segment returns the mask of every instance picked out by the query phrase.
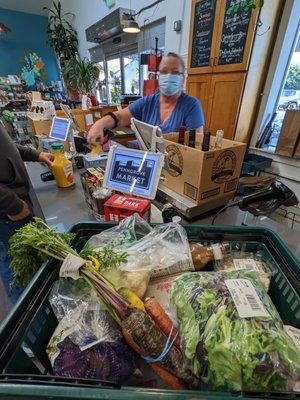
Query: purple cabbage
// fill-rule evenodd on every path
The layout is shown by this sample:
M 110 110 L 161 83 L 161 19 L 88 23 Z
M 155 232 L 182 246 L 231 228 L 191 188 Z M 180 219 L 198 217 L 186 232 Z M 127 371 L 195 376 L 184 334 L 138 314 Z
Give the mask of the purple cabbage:
M 112 381 L 120 384 L 126 381 L 133 373 L 135 369 L 135 357 L 133 352 L 122 338 L 114 342 L 101 342 L 83 351 L 67 337 L 57 345 L 60 352 L 54 362 L 53 371 L 55 375 L 76 378 L 96 379 L 103 380 Z

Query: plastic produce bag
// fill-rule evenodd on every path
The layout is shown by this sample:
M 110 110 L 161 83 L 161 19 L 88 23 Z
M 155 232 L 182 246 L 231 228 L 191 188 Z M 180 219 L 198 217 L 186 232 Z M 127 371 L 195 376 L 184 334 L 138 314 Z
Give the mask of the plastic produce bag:
M 145 236 L 152 231 L 151 226 L 143 219 L 136 213 L 131 216 L 121 221 L 118 225 L 106 230 L 105 230 L 98 234 L 93 236 L 88 240 L 87 245 L 96 250 L 103 247 L 107 245 L 120 248 L 126 248 L 127 246 Z
M 273 265 L 270 260 L 266 260 L 260 252 L 255 253 L 242 251 L 233 251 L 230 257 L 226 259 L 216 261 L 214 266 L 215 271 L 220 271 L 229 272 L 239 270 L 243 270 L 257 274 L 265 290 L 267 291 L 269 290 L 271 278 L 275 274 L 275 269 Z
M 127 262 L 120 265 L 120 269 L 128 271 L 149 271 L 152 277 L 156 277 L 169 275 L 194 270 L 188 241 L 186 233 L 184 229 L 181 225 L 174 223 L 163 224 L 156 226 L 148 235 L 134 243 L 125 249 L 128 255 Z
M 54 286 L 49 299 L 55 313 L 60 321 L 47 346 L 47 352 L 55 375 L 78 378 L 109 380 L 120 383 L 128 380 L 135 370 L 135 355 L 123 339 L 121 331 L 106 310 L 103 309 L 98 299 L 94 296 L 85 282 L 73 281 L 61 278 Z M 88 296 L 88 289 L 91 295 Z
M 179 330 L 183 344 L 185 355 L 192 371 L 205 382 L 210 384 L 217 388 L 226 388 L 230 390 L 273 390 L 277 391 L 291 389 L 300 372 L 300 353 L 291 339 L 284 330 L 282 322 L 270 298 L 262 287 L 257 275 L 238 270 L 227 273 L 217 272 L 187 273 L 176 279 L 172 288 L 171 296 L 176 305 L 179 322 Z

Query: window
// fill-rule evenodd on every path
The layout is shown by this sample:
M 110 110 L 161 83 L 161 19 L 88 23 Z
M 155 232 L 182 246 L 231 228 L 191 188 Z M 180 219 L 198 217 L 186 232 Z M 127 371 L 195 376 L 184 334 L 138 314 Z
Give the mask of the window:
M 123 71 L 124 81 L 123 94 L 130 95 L 139 95 L 140 93 L 140 77 L 139 56 L 136 52 L 136 54 L 134 54 L 123 56 Z
M 121 63 L 120 58 L 114 58 L 112 59 L 107 61 L 108 89 L 108 99 L 109 103 L 116 104 L 120 104 L 121 102 L 121 89 L 122 85 L 121 76 Z
M 274 120 L 270 127 L 270 132 L 267 138 L 261 144 L 261 148 L 265 149 L 272 152 L 275 152 L 278 140 L 281 130 L 286 111 L 287 110 L 300 109 L 300 37 L 298 32 L 297 44 L 291 58 L 289 65 L 288 71 L 283 88 L 280 95 L 278 102 L 277 100 L 276 108 L 274 116 Z
M 99 82 L 97 88 L 97 99 L 99 103 L 106 103 L 108 102 L 107 91 L 106 78 L 106 74 L 104 62 L 99 62 L 97 64 L 100 70 L 99 75 Z
M 300 109 L 300 2 L 297 0 L 291 0 L 286 2 L 284 8 L 268 72 L 256 123 L 251 143 L 251 146 L 270 152 L 275 152 L 283 121 L 287 109 Z

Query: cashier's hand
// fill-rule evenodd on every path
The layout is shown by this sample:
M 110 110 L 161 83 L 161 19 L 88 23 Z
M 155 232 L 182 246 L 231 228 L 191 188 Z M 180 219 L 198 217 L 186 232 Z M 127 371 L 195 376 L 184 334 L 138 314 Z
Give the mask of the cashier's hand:
M 99 138 L 100 138 L 100 143 L 102 143 L 103 137 L 104 135 L 103 130 L 101 127 L 100 128 L 96 122 L 90 129 L 87 137 L 87 141 L 90 145 L 91 144 L 95 143 L 96 139 Z
M 41 152 L 39 155 L 38 161 L 46 163 L 50 168 L 52 167 L 52 163 L 54 160 L 54 155 L 50 153 L 45 152 Z

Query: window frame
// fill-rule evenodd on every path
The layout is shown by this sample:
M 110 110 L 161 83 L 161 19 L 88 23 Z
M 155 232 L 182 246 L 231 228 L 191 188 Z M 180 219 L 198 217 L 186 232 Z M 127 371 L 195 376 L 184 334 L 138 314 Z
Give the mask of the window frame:
M 297 0 L 288 0 L 285 4 L 276 39 L 276 41 L 273 52 L 263 91 L 256 121 L 250 143 L 250 148 L 255 149 L 270 154 L 275 154 L 267 150 L 255 147 L 262 131 L 263 131 L 276 109 L 288 72 L 292 55 L 296 46 L 298 37 L 297 34 L 300 28 L 300 2 Z

